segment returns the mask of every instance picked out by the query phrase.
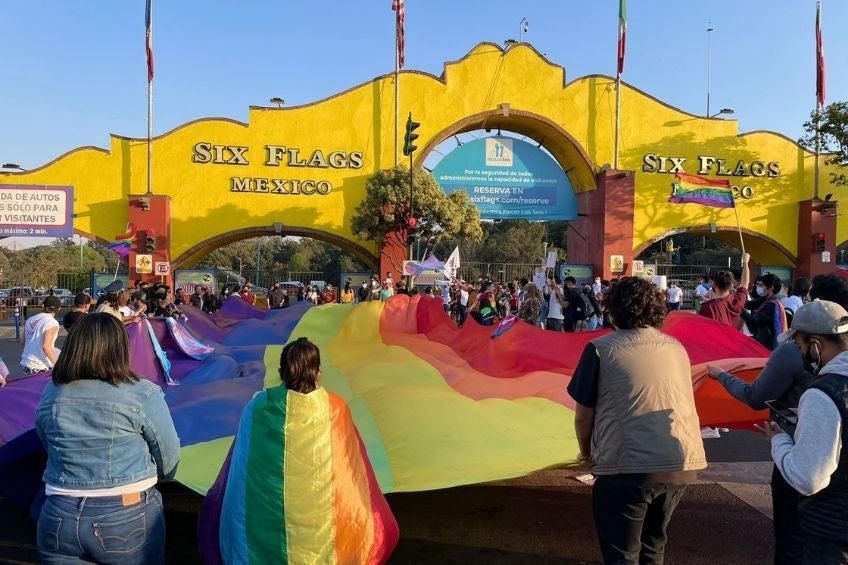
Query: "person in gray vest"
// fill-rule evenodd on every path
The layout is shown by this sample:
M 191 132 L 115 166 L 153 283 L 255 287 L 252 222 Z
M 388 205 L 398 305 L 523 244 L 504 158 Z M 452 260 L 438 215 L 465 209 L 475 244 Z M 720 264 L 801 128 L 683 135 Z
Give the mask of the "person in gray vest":
M 757 427 L 769 437 L 774 461 L 784 479 L 803 496 L 798 504 L 798 521 L 802 540 L 801 563 L 819 565 L 848 563 L 848 456 L 842 448 L 848 440 L 848 310 L 833 302 L 816 300 L 800 307 L 793 317 L 792 327 L 780 337 L 782 341 L 792 339 L 817 375 L 800 398 L 794 437 L 785 432 L 773 420 Z M 792 418 L 791 412 L 783 418 Z
M 668 525 L 687 485 L 697 480 L 696 471 L 707 466 L 694 399 L 689 358 L 681 343 L 658 330 L 667 314 L 663 293 L 646 280 L 627 276 L 611 286 L 604 301 L 616 331 L 593 340 L 585 348 L 568 388 L 569 394 L 576 400 L 575 429 L 581 452 L 579 458 L 589 463 L 596 478 L 592 495 L 593 513 L 604 563 L 661 564 L 664 558 Z

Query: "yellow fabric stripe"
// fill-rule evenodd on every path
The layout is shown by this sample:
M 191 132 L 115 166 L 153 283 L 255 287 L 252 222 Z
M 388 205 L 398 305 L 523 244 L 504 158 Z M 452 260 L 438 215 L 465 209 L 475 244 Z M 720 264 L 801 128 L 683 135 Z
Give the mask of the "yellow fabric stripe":
M 424 335 L 411 336 L 408 347 L 389 346 L 382 341 L 380 330 L 381 303 L 371 303 L 358 307 L 345 319 L 334 339 L 322 345 L 322 361 L 326 357 L 346 380 L 355 398 L 365 403 L 372 412 L 385 448 L 394 483 L 389 488 L 381 482 L 384 492 L 419 491 L 516 477 L 537 470 L 573 462 L 579 450 L 573 424 L 574 412 L 564 406 L 543 398 L 529 397 L 516 400 L 496 399 L 474 400 L 458 392 L 447 383 L 437 369 L 414 354 L 415 341 L 428 339 Z M 454 364 L 470 372 L 474 370 L 448 347 L 443 345 L 441 357 L 445 363 Z
M 336 563 L 333 497 L 332 454 L 329 399 L 323 388 L 306 395 L 289 391 L 287 399 L 287 414 L 285 428 L 286 440 L 285 444 L 284 489 L 285 524 L 288 548 L 288 559 L 290 563 Z

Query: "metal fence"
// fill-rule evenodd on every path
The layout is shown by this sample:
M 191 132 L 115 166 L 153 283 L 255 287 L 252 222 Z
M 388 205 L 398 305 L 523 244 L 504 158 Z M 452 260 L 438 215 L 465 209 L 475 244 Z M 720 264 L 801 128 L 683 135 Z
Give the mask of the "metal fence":
M 92 270 L 74 270 L 70 271 L 63 271 L 55 273 L 52 278 L 41 280 L 41 284 L 37 283 L 30 273 L 23 271 L 17 271 L 12 273 L 4 272 L 0 275 L 0 290 L 6 290 L 17 287 L 30 287 L 37 291 L 46 292 L 50 289 L 67 289 L 75 293 L 92 286 L 93 277 L 96 273 Z
M 482 278 L 488 278 L 495 281 L 502 282 L 508 282 L 525 277 L 531 280 L 535 268 L 539 267 L 539 264 L 531 263 L 493 263 L 471 262 L 462 264 L 457 273 L 457 276 L 465 280 L 472 281 Z
M 233 271 L 227 271 L 219 270 L 217 274 L 217 279 L 218 287 L 221 288 L 225 285 L 230 284 L 244 284 L 249 282 L 260 288 L 268 288 L 273 284 L 279 282 L 299 282 L 306 285 L 313 281 L 325 281 L 336 284 L 337 275 L 334 279 L 327 278 L 331 275 L 320 271 L 290 271 L 274 270 L 264 271 L 260 270 L 258 273 L 254 270 L 244 269 L 240 275 Z
M 690 265 L 668 264 L 657 264 L 657 274 L 666 276 L 669 279 L 675 279 L 695 281 L 705 274 L 712 276 L 716 275 L 720 271 L 732 270 L 735 271 L 741 271 L 741 267 L 729 267 L 726 265 L 719 266 L 713 265 Z

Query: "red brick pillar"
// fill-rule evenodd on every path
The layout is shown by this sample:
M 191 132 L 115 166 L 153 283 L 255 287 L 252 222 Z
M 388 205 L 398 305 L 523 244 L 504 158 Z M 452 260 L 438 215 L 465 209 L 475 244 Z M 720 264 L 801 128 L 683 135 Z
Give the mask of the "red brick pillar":
M 798 253 L 798 265 L 795 273 L 795 277 L 813 277 L 819 274 L 834 272 L 836 261 L 836 232 L 837 202 L 824 202 L 816 199 L 799 202 Z M 830 255 L 830 262 L 822 262 L 822 253 L 816 250 L 816 237 L 817 233 L 823 233 L 825 237 L 825 249 Z
M 136 278 L 152 283 L 162 280 L 171 287 L 173 274 L 163 275 L 155 272 L 156 263 L 166 263 L 170 266 L 169 248 L 170 244 L 170 196 L 162 195 L 130 195 L 128 203 L 128 219 L 135 231 L 135 237 L 129 257 L 129 278 L 131 287 Z M 139 273 L 136 269 L 136 259 L 139 254 L 152 255 L 153 273 Z M 148 253 L 146 247 L 148 232 L 153 239 L 154 249 Z
M 409 248 L 405 244 L 406 234 L 406 230 L 399 230 L 388 235 L 385 242 L 380 251 L 379 262 L 379 276 L 381 281 L 386 278 L 386 272 L 391 272 L 394 281 L 399 281 L 402 274 L 401 270 L 403 265 L 403 261 L 408 259 Z
M 619 276 L 632 274 L 633 248 L 633 228 L 635 197 L 635 176 L 632 171 L 605 170 L 599 173 L 596 178 L 597 189 L 577 193 L 577 207 L 580 215 L 577 220 L 571 223 L 568 235 L 568 264 L 592 264 L 596 273 L 607 279 Z M 621 273 L 612 273 L 609 260 L 612 255 L 623 255 L 625 270 Z

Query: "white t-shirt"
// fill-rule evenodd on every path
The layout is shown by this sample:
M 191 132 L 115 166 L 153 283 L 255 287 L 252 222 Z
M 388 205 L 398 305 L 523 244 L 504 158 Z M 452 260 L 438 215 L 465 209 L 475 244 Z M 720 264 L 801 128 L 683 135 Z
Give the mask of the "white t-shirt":
M 43 343 L 45 333 L 52 328 L 58 329 L 59 324 L 54 315 L 42 312 L 26 320 L 25 327 L 25 343 L 21 360 L 21 365 L 38 370 L 48 370 L 52 368 L 52 364 L 43 351 Z M 54 352 L 58 356 L 61 350 L 54 347 Z
M 668 303 L 680 303 L 682 296 L 682 290 L 678 287 L 670 287 L 667 289 L 668 297 Z
M 460 291 L 460 297 L 459 299 L 460 305 L 468 307 L 469 294 L 467 290 L 463 289 L 461 290 Z
M 702 283 L 696 287 L 695 294 L 698 297 L 702 299 L 706 298 L 710 290 L 709 285 Z
M 560 320 L 564 319 L 562 311 L 562 306 L 557 298 L 556 293 L 552 291 L 549 298 L 548 318 L 560 319 Z
M 803 304 L 803 301 L 801 297 L 796 295 L 781 298 L 781 302 L 784 308 L 790 308 L 794 314 Z

